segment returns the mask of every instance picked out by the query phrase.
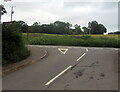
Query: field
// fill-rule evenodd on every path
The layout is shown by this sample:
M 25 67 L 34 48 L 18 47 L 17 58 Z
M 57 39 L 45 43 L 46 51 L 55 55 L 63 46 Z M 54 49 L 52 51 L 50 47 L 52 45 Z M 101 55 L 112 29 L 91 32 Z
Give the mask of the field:
M 120 47 L 119 42 L 120 42 L 119 37 L 119 35 L 63 35 L 51 34 L 35 33 L 23 33 L 23 39 L 25 43 L 25 44 L 34 45 L 55 45 L 60 46 L 58 45 L 63 46 L 84 46 L 88 47 L 86 46 L 91 47 L 111 47 L 118 48 Z

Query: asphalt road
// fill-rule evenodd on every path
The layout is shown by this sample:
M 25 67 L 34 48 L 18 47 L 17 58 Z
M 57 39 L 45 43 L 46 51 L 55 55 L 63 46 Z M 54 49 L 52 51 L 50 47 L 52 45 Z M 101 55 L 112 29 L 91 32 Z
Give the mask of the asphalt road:
M 95 48 L 77 47 L 57 46 L 44 46 L 44 47 L 48 52 L 48 56 L 40 61 L 36 63 L 19 70 L 15 72 L 10 74 L 3 78 L 3 90 L 117 90 L 118 88 L 118 51 L 117 49 L 107 48 Z M 41 47 L 43 46 L 38 46 Z M 61 52 L 60 50 L 61 48 Z M 63 50 L 63 54 L 62 52 Z M 65 52 L 66 50 L 66 54 Z

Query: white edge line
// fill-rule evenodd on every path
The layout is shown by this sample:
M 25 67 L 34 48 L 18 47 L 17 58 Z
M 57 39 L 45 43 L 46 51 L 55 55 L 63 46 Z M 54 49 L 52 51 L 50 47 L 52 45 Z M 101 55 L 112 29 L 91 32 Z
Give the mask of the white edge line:
M 68 67 L 56 76 L 45 84 L 45 85 L 49 85 L 50 84 L 56 79 L 64 73 L 70 68 L 73 66 L 71 65 Z
M 78 61 L 84 56 L 85 56 L 86 53 L 85 53 L 76 60 Z

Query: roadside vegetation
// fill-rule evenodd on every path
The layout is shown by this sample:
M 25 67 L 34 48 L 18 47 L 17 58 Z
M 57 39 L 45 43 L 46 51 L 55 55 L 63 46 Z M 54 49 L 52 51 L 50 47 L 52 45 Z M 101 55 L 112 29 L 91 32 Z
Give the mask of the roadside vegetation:
M 120 44 L 120 41 L 117 36 L 118 35 L 64 35 L 48 34 L 33 33 L 25 34 L 24 32 L 23 37 L 23 39 L 25 44 L 34 45 L 54 45 L 69 46 L 81 46 L 96 47 L 111 47 L 118 48 L 120 47 L 119 42 Z
M 68 22 L 58 21 L 53 22 L 55 23 L 45 24 L 40 24 L 40 22 L 34 22 L 33 25 L 29 26 L 23 21 L 16 21 L 16 23 L 20 24 L 21 32 L 24 33 L 40 33 L 55 34 L 69 35 L 73 35 L 86 34 L 103 34 L 107 32 L 107 31 L 106 27 L 102 24 L 100 24 L 96 21 L 92 21 L 88 23 L 88 27 L 82 27 L 78 24 L 72 25 L 72 24 Z
M 33 25 L 28 25 L 23 21 L 10 21 L 12 22 L 7 22 L 2 24 L 2 65 L 7 65 L 9 64 L 18 62 L 26 58 L 30 55 L 30 52 L 25 45 L 52 45 L 71 46 L 77 46 L 102 47 L 110 47 L 119 48 L 120 46 L 120 40 L 118 39 L 118 35 L 102 35 L 107 32 L 107 28 L 102 24 L 95 21 L 88 22 L 88 26 L 86 27 L 82 27 L 78 24 L 72 25 L 72 24 L 68 22 L 58 21 L 53 22 L 55 23 L 45 24 L 40 24 L 40 22 L 34 22 Z M 5 9 L 3 5 L 0 5 L 1 9 L 1 14 L 3 15 L 8 12 Z M 118 31 L 116 32 L 109 33 L 112 34 L 120 34 L 120 32 Z
M 30 55 L 30 50 L 29 52 L 26 46 L 25 48 L 22 38 L 22 34 L 19 32 L 20 30 L 17 24 L 15 23 L 11 24 L 2 24 L 3 31 L 2 32 L 2 64 L 3 66 L 9 64 L 17 62 L 22 60 L 26 58 Z
M 10 23 L 3 23 L 2 25 L 3 29 L 2 33 L 3 39 L 2 50 L 2 60 L 3 58 L 2 64 L 5 65 L 12 63 L 18 62 L 26 58 L 30 55 L 30 53 L 25 45 L 55 45 L 60 46 L 58 45 L 65 46 L 76 46 L 101 47 L 111 47 L 118 48 L 120 47 L 119 42 L 120 44 L 120 40 L 117 37 L 117 35 L 102 35 L 107 32 L 107 31 L 106 27 L 102 24 L 100 24 L 96 21 L 93 21 L 88 23 L 88 27 L 82 27 L 78 24 L 73 25 L 67 22 L 67 23 L 59 21 L 55 21 L 54 23 L 46 24 L 41 24 L 37 22 L 33 23 L 33 25 L 29 26 L 23 21 L 13 21 Z

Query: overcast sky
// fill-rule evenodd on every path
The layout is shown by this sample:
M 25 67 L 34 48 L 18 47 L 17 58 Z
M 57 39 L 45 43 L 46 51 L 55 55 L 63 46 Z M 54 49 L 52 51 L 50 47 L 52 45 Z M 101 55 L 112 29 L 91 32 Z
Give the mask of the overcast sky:
M 13 20 L 21 20 L 25 21 L 28 25 L 32 25 L 35 22 L 39 22 L 42 24 L 47 23 L 52 23 L 58 20 L 61 21 L 72 23 L 73 25 L 78 24 L 82 26 L 80 27 L 87 26 L 88 26 L 88 22 L 91 21 L 95 20 L 99 22 L 98 23 L 103 23 L 110 33 L 112 31 L 118 30 L 118 0 L 13 0 L 10 2 L 6 2 L 0 1 L 5 7 L 8 13 L 2 16 L 2 21 L 10 21 L 10 6 L 14 6 L 14 10 L 15 12 L 13 15 Z

